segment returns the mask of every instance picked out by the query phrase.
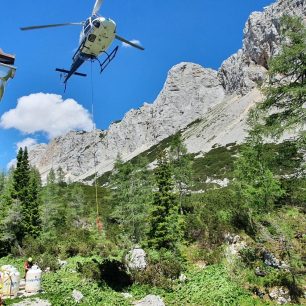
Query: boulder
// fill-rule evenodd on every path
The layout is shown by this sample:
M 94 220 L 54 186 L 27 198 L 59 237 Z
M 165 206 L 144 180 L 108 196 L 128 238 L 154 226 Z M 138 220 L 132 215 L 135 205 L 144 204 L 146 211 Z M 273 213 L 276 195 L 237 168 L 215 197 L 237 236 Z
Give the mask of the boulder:
M 263 257 L 264 263 L 268 266 L 274 267 L 274 268 L 287 270 L 289 269 L 289 265 L 285 263 L 286 262 L 280 260 L 276 258 L 274 254 L 270 253 L 270 252 L 265 250 L 263 253 Z
M 165 306 L 164 302 L 163 301 L 159 296 L 153 295 L 147 295 L 145 298 L 138 302 L 134 303 L 135 306 Z
M 46 300 L 42 300 L 42 299 L 37 298 L 35 299 L 28 299 L 21 302 L 12 304 L 12 305 L 17 306 L 51 306 L 51 303 Z
M 146 259 L 146 255 L 145 251 L 141 248 L 140 247 L 136 247 L 130 251 L 126 256 L 125 260 L 126 260 L 127 267 L 132 270 L 142 270 L 146 268 L 147 264 Z
M 280 305 L 286 304 L 290 302 L 291 302 L 291 297 L 290 299 L 289 291 L 287 288 L 283 287 L 275 287 L 271 289 L 269 293 L 269 296 L 274 302 L 275 300 L 277 304 L 282 304 Z
M 84 296 L 81 292 L 77 290 L 73 290 L 72 295 L 72 296 L 74 299 L 76 303 L 80 303 L 81 301 L 84 297 Z

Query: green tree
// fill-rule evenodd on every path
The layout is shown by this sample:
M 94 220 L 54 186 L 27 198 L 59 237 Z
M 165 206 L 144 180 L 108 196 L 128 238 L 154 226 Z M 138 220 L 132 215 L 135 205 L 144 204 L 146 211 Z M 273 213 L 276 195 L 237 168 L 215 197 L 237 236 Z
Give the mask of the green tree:
M 259 118 L 257 111 L 251 111 L 249 118 L 249 124 L 252 128 L 249 132 L 246 142 L 241 151 L 238 159 L 235 164 L 235 170 L 234 174 L 235 178 L 235 185 L 240 203 L 240 208 L 245 208 L 252 216 L 252 212 L 267 211 L 273 208 L 275 202 L 283 193 L 280 182 L 273 174 L 269 167 L 270 163 L 270 159 L 269 152 L 266 145 L 264 144 L 262 128 L 258 123 Z
M 183 208 L 186 203 L 186 196 L 188 195 L 193 184 L 193 174 L 192 161 L 191 157 L 187 153 L 187 149 L 183 141 L 180 133 L 175 135 L 170 144 L 170 159 L 173 170 L 173 175 L 175 186 L 178 191 L 179 195 L 179 200 L 178 198 L 179 203 L 180 213 L 183 214 Z
M 26 229 L 25 233 L 35 238 L 40 234 L 41 228 L 41 217 L 40 213 L 41 207 L 41 180 L 40 175 L 38 169 L 32 168 L 30 173 L 29 190 L 29 194 L 28 199 L 26 205 L 23 205 L 23 214 L 24 222 Z
M 265 136 L 270 136 L 278 138 L 286 131 L 294 130 L 298 135 L 295 144 L 300 154 L 305 154 L 306 150 L 306 134 L 305 130 L 306 118 L 306 107 L 305 109 L 306 98 L 306 29 L 302 20 L 296 17 L 284 16 L 281 21 L 281 30 L 282 48 L 279 54 L 272 58 L 269 63 L 269 84 L 264 88 L 265 100 L 257 106 L 262 115 L 263 121 L 263 127 L 262 131 Z M 306 184 L 305 173 L 305 163 L 300 162 L 294 173 L 289 179 L 283 180 L 287 193 L 286 197 L 288 201 L 295 202 L 303 202 L 303 196 Z
M 66 211 L 67 217 L 67 224 L 68 226 L 72 226 L 73 224 L 81 219 L 84 213 L 86 203 L 85 198 L 84 192 L 80 184 L 79 183 L 75 183 L 67 186 L 69 186 L 66 196 L 67 200 L 67 207 Z
M 28 235 L 30 236 L 37 237 L 41 229 L 40 212 L 40 176 L 37 170 L 30 168 L 28 157 L 28 152 L 26 146 L 25 149 L 20 148 L 17 155 L 17 164 L 15 169 L 13 172 L 13 186 L 11 196 L 13 200 L 14 205 L 20 207 L 21 214 L 20 231 L 19 229 L 18 241 L 21 242 L 24 237 Z
M 149 210 L 149 203 L 151 202 L 152 186 L 149 172 L 146 167 L 147 163 L 145 159 L 140 159 L 135 163 L 127 162 L 125 163 L 118 157 L 115 163 L 114 171 L 111 180 L 114 208 L 113 213 L 110 215 L 117 220 L 122 233 L 125 233 L 132 242 L 140 242 L 144 238 L 147 225 L 146 219 L 147 221 Z
M 150 218 L 150 230 L 148 234 L 148 245 L 156 249 L 160 249 L 163 248 L 171 250 L 176 250 L 177 244 L 182 238 L 182 232 L 183 220 L 179 212 L 179 207 L 177 197 L 174 191 L 174 185 L 170 163 L 166 155 L 163 153 L 159 156 L 155 173 L 155 177 L 157 190 L 154 194 L 152 212 Z
M 57 181 L 58 185 L 62 187 L 65 186 L 66 186 L 65 178 L 65 174 L 62 168 L 63 167 L 59 167 L 57 170 L 56 177 L 57 177 Z
M 13 171 L 11 170 L 5 177 L 3 187 L 0 196 L 0 256 L 4 256 L 9 253 L 11 248 L 17 240 L 21 240 L 22 234 L 22 230 L 20 225 L 21 221 L 21 209 L 19 204 L 18 206 L 17 200 L 13 200 L 11 196 L 13 188 Z
M 260 104 L 260 108 L 265 114 L 269 113 L 271 115 L 265 116 L 266 132 L 271 135 L 276 136 L 282 135 L 285 130 L 298 127 L 302 128 L 306 122 L 306 108 L 305 110 L 306 97 L 306 29 L 301 19 L 294 17 L 284 16 L 281 21 L 281 35 L 283 43 L 281 52 L 270 60 L 269 65 L 269 84 L 263 89 L 266 97 L 264 101 Z
M 15 170 L 13 172 L 13 183 L 12 198 L 15 199 L 20 202 L 21 206 L 24 205 L 27 201 L 29 193 L 29 188 L 28 190 L 30 178 L 30 168 L 28 160 L 28 153 L 26 147 L 24 150 L 20 148 L 17 155 L 17 161 Z
M 52 168 L 47 177 L 47 183 L 42 192 L 42 225 L 44 233 L 53 234 L 55 236 L 56 230 L 63 226 L 66 222 L 65 208 L 63 207 L 62 198 L 60 195 L 60 187 L 57 183 L 57 178 L 54 170 Z

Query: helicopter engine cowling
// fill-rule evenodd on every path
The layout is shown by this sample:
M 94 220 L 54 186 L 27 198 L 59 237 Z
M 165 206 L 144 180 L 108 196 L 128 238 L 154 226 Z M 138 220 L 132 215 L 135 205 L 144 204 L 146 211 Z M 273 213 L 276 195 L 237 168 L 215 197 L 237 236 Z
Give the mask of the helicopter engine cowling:
M 85 55 L 87 55 L 90 57 L 97 57 L 108 48 L 115 38 L 116 24 L 113 20 L 102 17 L 92 17 L 91 20 L 90 26 L 84 34 L 84 43 L 80 51 Z

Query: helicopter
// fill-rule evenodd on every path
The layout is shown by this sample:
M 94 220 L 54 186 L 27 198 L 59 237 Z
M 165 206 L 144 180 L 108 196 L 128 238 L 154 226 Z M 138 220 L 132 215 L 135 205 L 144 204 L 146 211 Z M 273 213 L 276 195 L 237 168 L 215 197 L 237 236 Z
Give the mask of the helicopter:
M 86 77 L 85 73 L 76 72 L 85 61 L 98 61 L 100 65 L 100 72 L 101 74 L 104 70 L 115 57 L 119 48 L 117 45 L 109 54 L 107 51 L 111 44 L 116 39 L 124 43 L 141 50 L 145 50 L 143 47 L 116 34 L 116 24 L 112 19 L 103 17 L 98 14 L 98 13 L 104 0 L 96 0 L 91 16 L 84 21 L 80 22 L 75 22 L 56 24 L 52 24 L 26 27 L 19 28 L 23 31 L 66 26 L 75 25 L 82 26 L 79 45 L 71 61 L 73 61 L 69 70 L 56 68 L 57 71 L 65 74 L 64 83 L 66 88 L 67 82 L 72 75 L 76 75 Z M 98 57 L 103 53 L 107 55 L 106 59 L 101 63 Z

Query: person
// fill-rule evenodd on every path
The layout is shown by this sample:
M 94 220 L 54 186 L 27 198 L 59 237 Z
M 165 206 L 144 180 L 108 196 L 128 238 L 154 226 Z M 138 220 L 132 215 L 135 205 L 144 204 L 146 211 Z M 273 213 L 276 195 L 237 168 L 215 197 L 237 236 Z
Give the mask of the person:
M 26 276 L 26 275 L 29 269 L 31 269 L 33 265 L 33 260 L 30 256 L 25 262 L 24 264 L 25 272 L 25 278 Z

